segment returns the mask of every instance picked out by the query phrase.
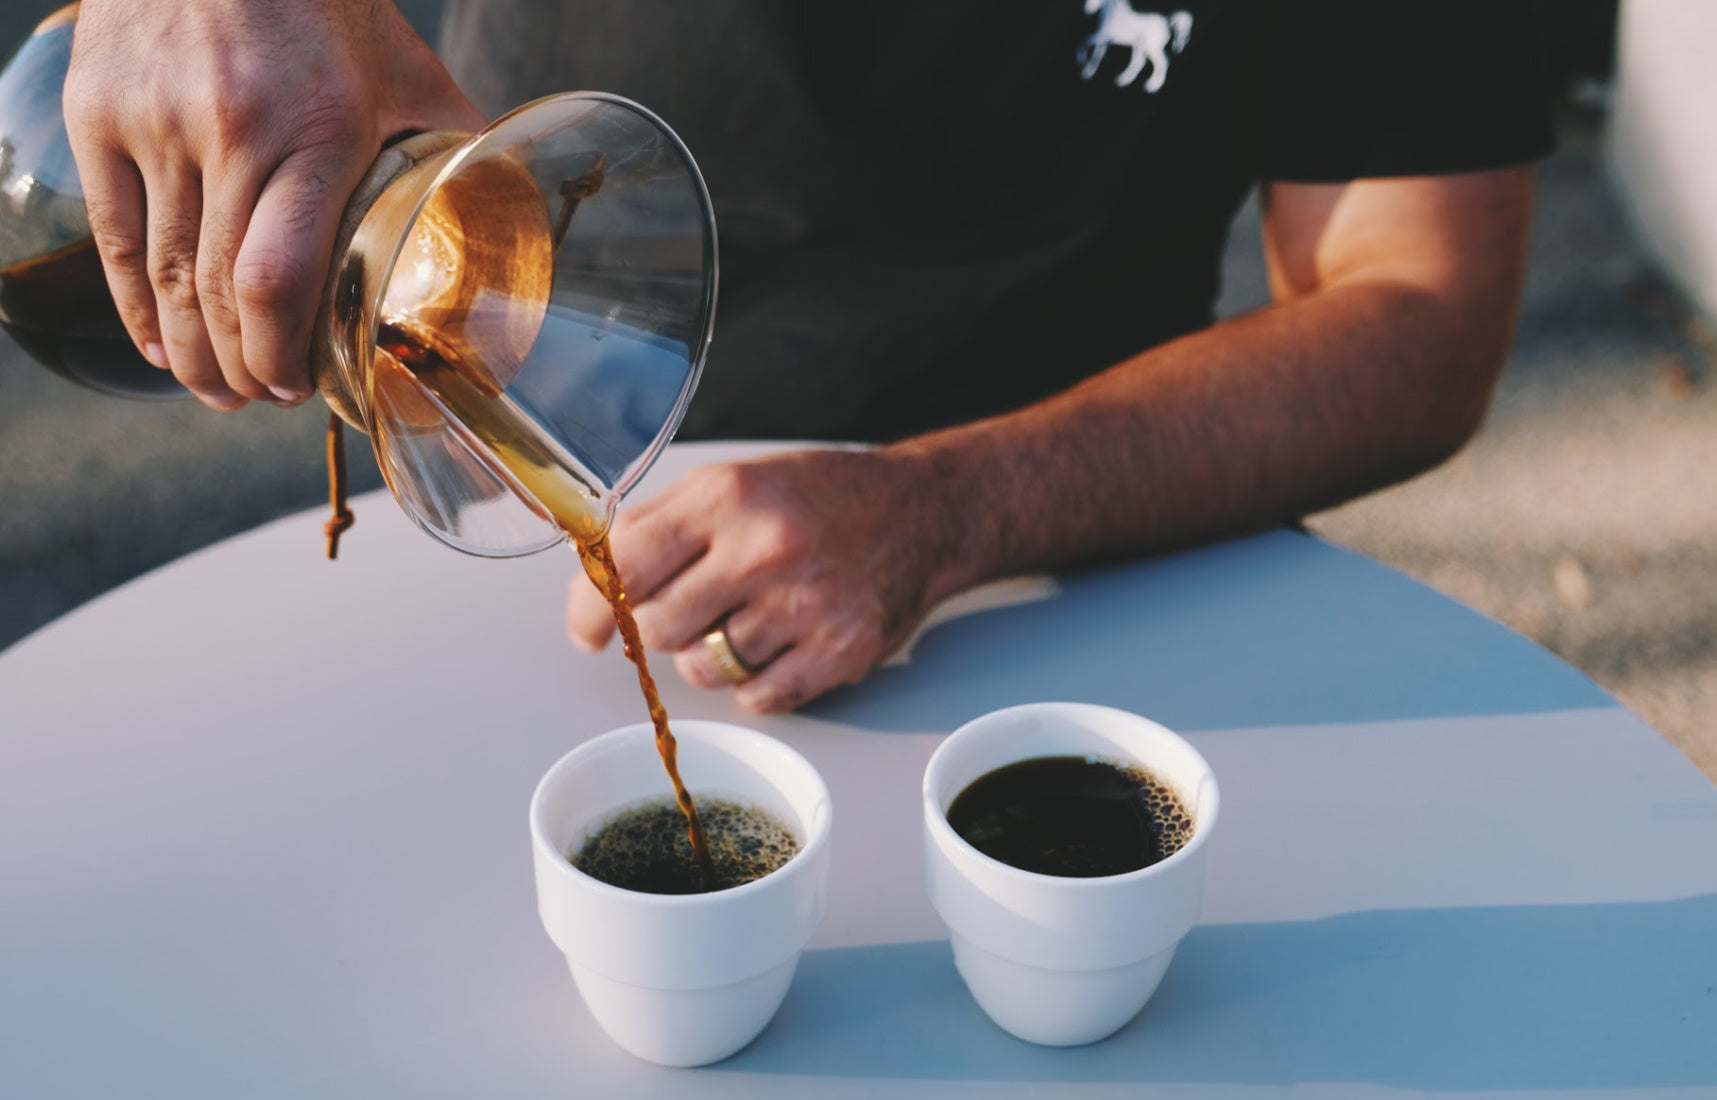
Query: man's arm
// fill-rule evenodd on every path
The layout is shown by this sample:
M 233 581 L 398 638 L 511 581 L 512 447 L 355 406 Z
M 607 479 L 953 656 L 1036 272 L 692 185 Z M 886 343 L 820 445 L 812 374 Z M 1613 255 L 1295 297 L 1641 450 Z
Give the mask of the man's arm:
M 1265 234 L 1274 305 L 1142 353 L 1052 398 L 1025 409 L 863 453 L 806 453 L 699 471 L 623 518 L 613 535 L 647 645 L 670 651 L 685 678 L 711 688 L 726 683 L 700 641 L 712 624 L 724 621 L 735 651 L 761 671 L 737 690 L 741 704 L 756 710 L 787 710 L 836 685 L 860 679 L 905 638 L 935 602 L 994 577 L 1152 552 L 1277 524 L 1418 473 L 1452 455 L 1478 426 L 1510 342 L 1523 277 L 1532 171 L 1517 168 L 1457 176 L 1372 180 L 1336 185 L 1272 184 L 1265 193 Z M 606 604 L 575 585 L 567 617 L 574 640 L 595 648 L 610 635 Z
M 1265 241 L 1275 305 L 1153 349 L 1019 414 L 943 432 L 903 445 L 939 465 L 975 514 L 1002 519 L 962 546 L 953 583 L 961 586 L 1003 574 L 1176 546 L 1284 522 L 1420 472 L 1452 455 L 1478 426 L 1510 342 L 1522 279 L 1530 200 L 1530 171 L 1519 169 L 1455 177 L 1365 181 L 1342 185 L 1270 185 L 1265 197 Z

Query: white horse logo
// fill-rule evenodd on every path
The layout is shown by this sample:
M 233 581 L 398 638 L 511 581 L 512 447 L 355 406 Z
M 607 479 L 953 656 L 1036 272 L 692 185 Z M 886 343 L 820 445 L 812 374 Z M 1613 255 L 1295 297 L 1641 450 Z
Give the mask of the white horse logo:
M 1130 62 L 1114 82 L 1122 88 L 1136 80 L 1148 65 L 1152 71 L 1141 87 L 1148 93 L 1156 93 L 1164 84 L 1167 77 L 1169 52 L 1181 53 L 1190 38 L 1193 20 L 1189 12 L 1182 10 L 1167 16 L 1153 12 L 1141 12 L 1133 9 L 1128 0 L 1085 0 L 1084 9 L 1087 14 L 1101 14 L 1098 28 L 1080 46 L 1076 59 L 1083 64 L 1082 78 L 1088 80 L 1096 73 L 1110 45 L 1126 47 L 1131 51 Z

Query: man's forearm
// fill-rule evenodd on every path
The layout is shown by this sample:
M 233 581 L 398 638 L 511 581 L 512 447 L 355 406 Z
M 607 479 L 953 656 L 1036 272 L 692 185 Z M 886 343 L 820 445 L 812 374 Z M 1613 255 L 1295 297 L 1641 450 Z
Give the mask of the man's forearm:
M 940 596 L 992 577 L 1160 550 L 1285 522 L 1427 469 L 1459 449 L 1481 419 L 1507 343 L 1509 325 L 1470 316 L 1432 293 L 1407 283 L 1355 281 L 1229 321 L 1143 353 L 1049 400 L 1018 412 L 906 441 L 893 448 L 905 460 L 921 464 L 941 529 L 930 534 L 942 548 L 945 567 L 935 586 Z
M 1453 452 L 1478 424 L 1508 344 L 1522 279 L 1532 173 L 1517 167 L 1455 176 L 1265 185 L 1265 252 L 1278 305 L 1142 353 L 1058 395 L 1017 412 L 863 452 L 815 449 L 702 469 L 624 515 L 613 532 L 647 645 L 675 653 L 676 666 L 690 682 L 715 687 L 729 682 L 701 644 L 712 623 L 721 623 L 730 647 L 760 671 L 736 690 L 740 705 L 765 712 L 789 709 L 836 684 L 856 682 L 899 646 L 936 602 L 988 578 L 1159 550 L 1278 523 L 1422 470 Z M 569 611 L 569 628 L 588 647 L 606 640 L 605 607 L 586 592 Z

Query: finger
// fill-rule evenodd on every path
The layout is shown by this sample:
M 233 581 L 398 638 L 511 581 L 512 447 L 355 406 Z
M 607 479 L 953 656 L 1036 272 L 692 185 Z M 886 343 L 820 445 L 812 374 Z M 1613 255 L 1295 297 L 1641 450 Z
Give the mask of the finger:
M 808 647 L 794 646 L 781 653 L 754 678 L 739 685 L 735 691 L 735 698 L 741 707 L 755 713 L 782 713 L 803 704 L 846 679 L 837 674 L 827 657 Z
M 252 375 L 282 402 L 295 403 L 307 399 L 313 392 L 309 363 L 312 330 L 330 265 L 345 194 L 357 185 L 359 175 L 348 169 L 342 174 L 306 149 L 287 158 L 260 189 L 232 270 L 232 288 L 242 334 L 243 360 Z
M 749 605 L 735 609 L 721 625 L 734 655 L 755 675 L 760 673 L 788 648 L 797 632 L 797 625 Z M 700 634 L 696 640 L 675 651 L 675 666 L 681 677 L 694 686 L 709 689 L 732 687 L 734 683 L 722 669 Z
M 654 597 L 658 590 L 704 556 L 709 545 L 711 524 L 707 506 L 702 501 L 695 501 L 677 484 L 620 519 L 610 537 L 615 559 L 634 607 L 639 607 Z
M 599 592 L 589 578 L 581 573 L 570 580 L 565 616 L 566 629 L 572 642 L 585 652 L 597 652 L 607 645 L 615 630 L 612 608 L 603 594 Z
M 661 585 L 702 556 L 707 545 L 706 525 L 692 526 L 684 500 L 676 500 L 675 485 L 619 519 L 609 537 L 611 553 L 631 605 L 637 613 Z M 566 610 L 566 626 L 572 642 L 588 652 L 605 647 L 614 630 L 613 613 L 604 593 L 582 576 L 573 580 Z
M 258 187 L 248 176 L 227 171 L 212 171 L 204 174 L 204 205 L 196 251 L 196 283 L 199 307 L 209 343 L 229 388 L 246 395 L 278 402 L 280 396 L 261 390 L 247 365 L 242 344 L 241 321 L 233 290 L 233 270 Z
M 169 366 L 176 378 L 209 407 L 228 410 L 243 406 L 246 395 L 235 391 L 221 371 L 204 322 L 197 285 L 197 252 L 202 210 L 201 181 L 193 170 L 173 165 L 146 178 L 148 267 L 162 340 Z
M 81 149 L 77 164 L 84 187 L 87 215 L 92 234 L 118 314 L 137 349 L 150 363 L 164 370 L 168 367 L 156 313 L 154 290 L 148 276 L 145 190 L 135 163 L 108 149 Z
M 734 570 L 725 567 L 719 553 L 710 553 L 697 559 L 656 590 L 647 601 L 633 607 L 642 638 L 651 649 L 667 652 L 676 652 L 693 645 L 721 618 L 747 598 L 748 592 L 744 581 Z

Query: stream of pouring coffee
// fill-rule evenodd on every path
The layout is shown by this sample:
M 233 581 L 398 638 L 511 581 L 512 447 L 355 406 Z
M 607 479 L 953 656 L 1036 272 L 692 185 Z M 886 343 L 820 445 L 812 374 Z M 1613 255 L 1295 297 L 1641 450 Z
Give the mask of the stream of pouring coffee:
M 607 536 L 593 510 L 593 494 L 542 444 L 517 431 L 517 419 L 508 415 L 503 391 L 481 369 L 464 369 L 430 349 L 394 323 L 383 323 L 378 330 L 375 376 L 379 399 L 409 399 L 413 380 L 429 392 L 488 448 L 531 498 L 542 506 L 573 544 L 588 576 L 610 603 L 627 657 L 635 666 L 654 730 L 656 745 L 671 782 L 678 805 L 686 817 L 690 842 L 707 889 L 717 882 L 705 835 L 694 803 L 678 771 L 676 742 L 658 692 L 620 574 L 614 563 Z

